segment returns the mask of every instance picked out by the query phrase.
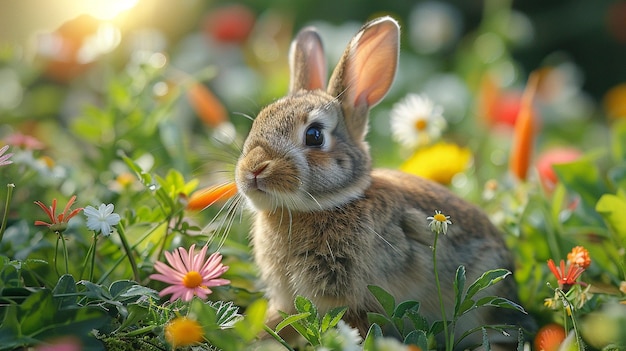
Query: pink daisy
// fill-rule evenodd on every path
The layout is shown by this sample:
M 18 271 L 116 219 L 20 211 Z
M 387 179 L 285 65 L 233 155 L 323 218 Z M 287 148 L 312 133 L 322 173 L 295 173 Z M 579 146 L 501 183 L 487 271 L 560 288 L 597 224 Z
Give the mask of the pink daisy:
M 172 285 L 159 292 L 160 297 L 171 294 L 170 301 L 174 301 L 179 298 L 185 301 L 190 301 L 194 295 L 204 299 L 213 292 L 208 288 L 229 284 L 230 280 L 219 278 L 229 267 L 221 264 L 222 256 L 218 251 L 212 254 L 205 261 L 207 246 L 203 246 L 199 253 L 194 253 L 195 248 L 195 244 L 190 247 L 188 253 L 182 246 L 172 253 L 165 251 L 165 256 L 170 266 L 162 262 L 155 262 L 155 268 L 158 273 L 150 275 L 150 279 L 161 281 Z

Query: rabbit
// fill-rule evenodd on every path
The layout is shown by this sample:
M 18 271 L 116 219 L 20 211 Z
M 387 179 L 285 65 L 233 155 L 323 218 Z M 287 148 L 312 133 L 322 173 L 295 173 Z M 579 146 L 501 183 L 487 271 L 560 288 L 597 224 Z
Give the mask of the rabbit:
M 429 228 L 427 218 L 439 210 L 450 216 L 454 224 L 440 238 L 437 250 L 438 268 L 447 312 L 454 306 L 453 280 L 458 265 L 466 266 L 468 283 L 488 270 L 498 268 L 513 270 L 512 259 L 500 233 L 480 209 L 458 197 L 442 185 L 395 170 L 373 169 L 366 137 L 369 110 L 383 99 L 395 78 L 399 57 L 399 24 L 390 17 L 381 17 L 366 23 L 351 40 L 327 84 L 326 62 L 320 37 L 312 26 L 302 29 L 291 44 L 289 55 L 290 79 L 288 95 L 277 100 L 262 109 L 254 120 L 236 165 L 235 180 L 239 193 L 244 197 L 254 217 L 250 237 L 254 259 L 269 302 L 269 326 L 275 326 L 281 319 L 277 311 L 295 314 L 294 299 L 298 294 L 310 299 L 321 313 L 340 306 L 349 307 L 342 319 L 365 336 L 369 328 L 367 312 L 382 312 L 382 308 L 368 289 L 368 285 L 380 286 L 394 296 L 396 301 L 415 300 L 420 302 L 420 312 L 431 322 L 442 318 L 433 272 L 432 251 L 434 235 Z M 459 320 L 456 330 L 463 331 L 485 324 L 527 324 L 528 316 L 518 311 L 483 307 L 471 313 L 471 317 Z M 516 300 L 516 282 L 510 277 L 490 288 L 490 294 Z M 493 333 L 496 342 L 517 343 L 517 337 Z M 481 344 L 481 332 L 472 339 L 467 344 Z

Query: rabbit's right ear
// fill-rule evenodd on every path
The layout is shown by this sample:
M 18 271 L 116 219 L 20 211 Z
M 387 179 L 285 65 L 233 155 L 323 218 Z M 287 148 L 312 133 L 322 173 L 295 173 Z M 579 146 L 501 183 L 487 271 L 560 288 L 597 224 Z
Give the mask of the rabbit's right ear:
M 326 89 L 327 71 L 325 55 L 320 37 L 313 27 L 308 27 L 301 30 L 291 44 L 289 55 L 290 77 L 289 93 L 292 94 L 300 90 L 307 90 Z

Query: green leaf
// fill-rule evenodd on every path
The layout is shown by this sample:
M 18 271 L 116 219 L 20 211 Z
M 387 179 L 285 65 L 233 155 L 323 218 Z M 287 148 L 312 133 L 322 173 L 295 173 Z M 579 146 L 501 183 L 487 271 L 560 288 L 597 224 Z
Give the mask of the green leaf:
M 307 320 L 310 324 L 315 326 L 316 330 L 319 325 L 319 319 L 318 311 L 315 305 L 308 299 L 302 296 L 296 296 L 294 301 L 294 305 L 296 309 L 299 313 L 311 313 Z
M 395 301 L 394 297 L 382 288 L 374 285 L 368 285 L 368 288 L 381 305 L 383 309 L 388 316 L 392 316 L 395 308 Z
M 462 265 L 457 268 L 454 284 L 455 298 L 455 302 L 454 315 L 457 316 L 461 314 L 460 309 L 461 305 L 463 301 L 463 297 L 462 295 L 464 290 L 466 279 L 466 272 L 465 267 Z
M 405 301 L 397 305 L 393 313 L 392 317 L 395 318 L 403 318 L 408 312 L 409 311 L 419 311 L 420 303 L 416 301 L 408 300 L 410 301 Z
M 392 320 L 388 317 L 382 314 L 373 312 L 368 312 L 367 315 L 369 323 L 374 324 L 376 324 L 380 326 L 384 326 L 388 324 L 394 325 L 393 324 Z
M 412 323 L 415 330 L 419 330 L 428 331 L 429 326 L 428 322 L 425 317 L 424 317 L 419 313 L 418 312 L 413 310 L 409 310 L 406 315 L 407 317 Z
M 306 312 L 304 313 L 300 313 L 292 315 L 290 315 L 286 317 L 276 326 L 275 330 L 277 333 L 279 332 L 286 327 L 290 325 L 292 325 L 300 321 L 309 317 L 310 316 L 310 312 Z
M 144 320 L 149 316 L 150 312 L 150 308 L 146 305 L 131 303 L 126 306 L 128 314 L 121 324 L 117 329 L 117 331 L 121 331 L 127 328 L 132 326 L 139 325 L 138 322 Z
M 363 351 L 376 351 L 376 339 L 384 337 L 383 336 L 382 330 L 380 326 L 376 324 L 372 324 L 370 327 L 366 336 L 363 343 Z
M 22 284 L 19 271 L 14 265 L 6 263 L 2 268 L 0 272 L 0 288 L 17 288 L 22 287 Z
M 239 320 L 242 316 L 239 312 L 239 308 L 231 301 L 226 302 L 222 301 L 218 301 L 214 302 L 207 302 L 207 304 L 214 308 L 216 312 L 217 321 L 216 321 L 220 328 L 224 328 L 231 327 L 235 322 Z
M 76 283 L 72 275 L 66 274 L 59 278 L 59 280 L 52 292 L 56 299 L 59 303 L 60 308 L 72 306 L 76 306 L 77 301 L 78 299 L 76 287 Z
M 553 168 L 567 189 L 576 193 L 581 197 L 582 203 L 586 208 L 592 209 L 599 198 L 604 194 L 609 192 L 601 176 L 599 168 L 593 161 L 592 156 L 588 156 L 569 163 L 559 164 L 553 165 Z
M 456 313 L 456 316 L 460 316 L 464 314 L 470 310 L 474 307 L 475 307 L 475 302 L 474 300 L 470 298 L 466 298 L 459 307 L 459 309 Z
M 511 272 L 505 269 L 494 269 L 496 270 L 491 270 L 484 273 L 475 281 L 470 285 L 467 291 L 465 299 L 470 299 L 477 293 L 495 284 L 503 279 L 507 276 L 511 274 Z
M 327 330 L 336 326 L 346 312 L 348 308 L 346 307 L 338 307 L 332 309 L 325 314 L 322 320 L 321 327 L 321 332 L 323 333 L 327 331 Z
M 428 350 L 428 339 L 424 331 L 420 330 L 414 330 L 409 333 L 404 340 L 403 344 L 408 345 L 414 345 L 418 346 L 421 350 Z
M 623 161 L 626 160 L 626 122 L 620 121 L 619 123 L 615 123 L 611 129 L 612 133 L 611 138 L 611 150 L 613 159 L 615 163 L 625 162 Z
M 521 312 L 526 313 L 526 312 L 522 306 L 514 302 L 502 297 L 492 296 L 488 296 L 480 299 L 476 302 L 476 307 L 480 307 L 487 306 L 505 308 L 517 310 Z
M 263 329 L 265 325 L 265 319 L 268 302 L 264 299 L 258 299 L 251 303 L 247 308 L 243 318 L 236 322 L 234 326 L 235 329 L 242 338 L 246 341 L 250 341 L 257 337 L 257 336 Z
M 611 194 L 605 194 L 600 199 L 596 205 L 596 210 L 603 218 L 613 232 L 624 240 L 626 239 L 626 216 L 623 215 L 626 213 L 626 196 L 619 196 Z

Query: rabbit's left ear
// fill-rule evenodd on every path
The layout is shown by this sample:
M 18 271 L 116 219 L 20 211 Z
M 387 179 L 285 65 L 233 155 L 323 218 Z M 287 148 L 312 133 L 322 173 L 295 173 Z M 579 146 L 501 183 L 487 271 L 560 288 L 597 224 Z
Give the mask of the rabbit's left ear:
M 289 55 L 290 77 L 289 93 L 292 94 L 300 90 L 313 90 L 320 89 L 324 90 L 326 86 L 327 72 L 326 61 L 322 43 L 320 37 L 313 27 L 308 27 L 301 30 L 291 44 Z
M 399 57 L 399 43 L 400 31 L 398 23 L 391 17 L 386 16 L 371 21 L 365 24 L 350 42 L 337 66 L 334 71 L 329 83 L 328 93 L 341 101 L 348 127 L 353 135 L 359 138 L 364 136 L 366 130 L 368 110 L 382 100 L 390 88 L 396 73 Z

